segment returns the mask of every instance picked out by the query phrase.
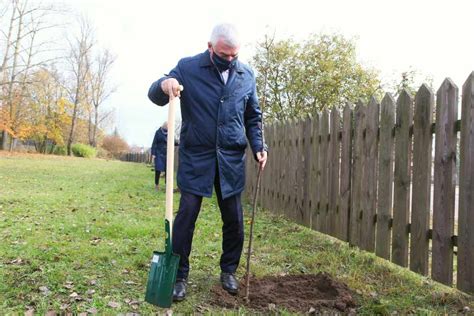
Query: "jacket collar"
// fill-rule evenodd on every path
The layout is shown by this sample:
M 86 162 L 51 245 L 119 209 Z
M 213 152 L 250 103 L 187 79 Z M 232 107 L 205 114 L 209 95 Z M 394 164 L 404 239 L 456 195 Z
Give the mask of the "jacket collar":
M 210 52 L 207 50 L 201 54 L 200 60 L 199 65 L 200 63 L 200 67 L 212 67 L 213 65 L 210 56 Z M 235 67 L 234 70 L 239 73 L 243 73 L 243 70 L 241 62 L 238 59 Z

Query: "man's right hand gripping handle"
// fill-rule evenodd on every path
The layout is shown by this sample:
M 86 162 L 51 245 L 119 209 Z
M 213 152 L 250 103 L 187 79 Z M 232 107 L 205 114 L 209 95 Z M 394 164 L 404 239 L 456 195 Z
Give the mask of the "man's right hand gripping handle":
M 178 81 L 174 78 L 170 78 L 163 80 L 161 83 L 161 88 L 164 93 L 171 97 L 178 97 L 180 96 L 180 92 L 182 89 Z

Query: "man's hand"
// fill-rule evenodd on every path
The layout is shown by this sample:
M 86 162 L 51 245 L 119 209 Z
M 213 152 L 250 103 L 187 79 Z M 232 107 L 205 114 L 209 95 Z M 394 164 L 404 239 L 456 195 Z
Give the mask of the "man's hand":
M 163 80 L 161 83 L 161 88 L 164 93 L 171 97 L 179 97 L 180 95 L 181 88 L 179 82 L 174 78 L 170 78 Z
M 266 164 L 267 158 L 267 152 L 265 151 L 261 151 L 263 152 L 257 152 L 257 159 L 260 165 L 260 169 L 263 171 Z
M 152 155 L 152 159 L 154 162 L 155 159 L 155 155 Z

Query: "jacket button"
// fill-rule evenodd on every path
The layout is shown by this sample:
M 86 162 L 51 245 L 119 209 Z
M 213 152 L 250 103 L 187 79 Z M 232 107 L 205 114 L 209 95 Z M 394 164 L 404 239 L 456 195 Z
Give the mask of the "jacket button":
M 218 127 L 223 127 L 224 124 L 221 122 L 218 124 Z
M 220 103 L 224 103 L 224 98 L 221 98 L 220 101 Z

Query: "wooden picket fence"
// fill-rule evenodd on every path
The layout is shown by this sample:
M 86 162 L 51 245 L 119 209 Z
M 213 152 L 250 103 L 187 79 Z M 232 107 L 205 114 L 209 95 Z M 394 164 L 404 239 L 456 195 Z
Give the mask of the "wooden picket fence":
M 151 155 L 149 152 L 141 153 L 135 152 L 131 152 L 129 153 L 124 153 L 120 156 L 120 160 L 124 161 L 142 163 L 152 163 Z
M 335 108 L 298 121 L 289 120 L 265 126 L 265 136 L 269 149 L 269 160 L 263 175 L 259 199 L 262 207 L 279 214 L 283 214 L 301 224 L 350 243 L 418 273 L 430 276 L 435 280 L 451 286 L 455 280 L 457 288 L 466 292 L 474 293 L 474 71 L 464 84 L 462 90 L 461 119 L 458 121 L 458 88 L 449 78 L 444 81 L 435 96 L 428 86 L 422 85 L 414 98 L 403 90 L 396 100 L 387 93 L 380 104 L 373 98 L 366 106 L 360 102 L 354 107 L 347 105 L 341 111 Z M 246 176 L 247 180 L 246 195 L 251 198 L 256 186 L 256 167 L 252 155 L 248 153 Z M 459 199 L 456 201 L 456 161 L 460 158 L 459 185 Z M 457 156 L 458 133 L 460 136 L 460 157 Z M 457 220 L 454 214 L 458 203 Z
M 140 152 L 131 152 L 129 153 L 124 153 L 120 156 L 120 160 L 123 161 L 140 163 L 153 164 L 152 157 L 150 152 L 138 153 Z M 179 147 L 175 146 L 174 153 L 174 169 L 176 173 L 177 171 L 179 161 L 178 152 L 178 148 Z

